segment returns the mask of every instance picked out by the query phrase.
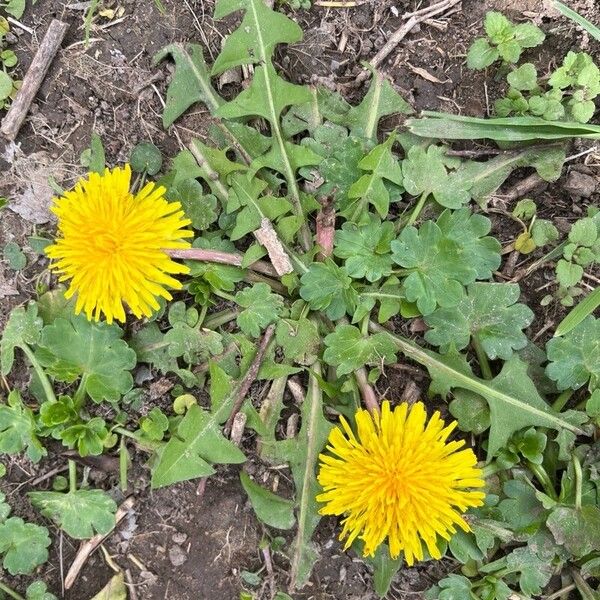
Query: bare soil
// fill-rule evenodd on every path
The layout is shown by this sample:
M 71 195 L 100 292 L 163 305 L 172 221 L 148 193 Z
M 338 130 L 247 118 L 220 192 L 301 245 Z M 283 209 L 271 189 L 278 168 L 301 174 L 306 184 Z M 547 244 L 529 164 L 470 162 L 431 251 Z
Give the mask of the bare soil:
M 13 240 L 28 253 L 28 268 L 17 274 L 0 260 L 0 331 L 11 309 L 35 296 L 37 289 L 50 283 L 45 261 L 28 248 L 29 235 L 52 235 L 53 224 L 42 217 L 49 201 L 48 174 L 66 188 L 85 171 L 79 158 L 94 130 L 103 139 L 110 164 L 127 160 L 133 145 L 146 139 L 155 143 L 168 158 L 177 152 L 180 140 L 203 136 L 209 123 L 208 112 L 196 107 L 167 132 L 161 125 L 162 101 L 172 69 L 168 63 L 153 65 L 152 56 L 170 42 L 194 40 L 203 44 L 209 58 L 217 54 L 223 37 L 236 21 L 212 22 L 213 0 L 163 0 L 167 10 L 163 16 L 151 0 L 124 0 L 104 7 L 125 9 L 121 19 L 98 18 L 93 25 L 89 49 L 83 45 L 83 10 L 58 0 L 38 0 L 26 13 L 22 21 L 33 33 L 15 28 L 21 73 L 25 72 L 51 19 L 57 16 L 70 24 L 68 35 L 40 91 L 18 140 L 23 157 L 11 162 L 0 152 L 0 197 L 21 198 L 28 188 L 32 191 L 21 204 L 20 216 L 7 209 L 0 211 L 0 247 Z M 117 566 L 130 570 L 138 600 L 236 600 L 243 589 L 253 590 L 258 598 L 271 598 L 268 584 L 254 588 L 244 581 L 242 571 L 256 572 L 265 565 L 258 544 L 267 534 L 256 521 L 238 481 L 238 468 L 223 468 L 207 482 L 204 490 L 193 481 L 150 493 L 147 483 L 148 475 L 142 454 L 134 456 L 133 485 L 136 501 L 134 511 L 104 545 Z M 482 18 L 488 9 L 502 10 L 515 20 L 532 19 L 550 33 L 543 47 L 527 56 L 549 72 L 570 48 L 583 48 L 600 60 L 600 46 L 548 8 L 549 2 L 538 0 L 465 0 L 451 16 L 414 29 L 381 67 L 415 109 L 441 110 L 478 116 L 486 115 L 501 86 L 481 73 L 467 71 L 464 63 L 468 46 L 481 31 Z M 351 9 L 314 8 L 293 14 L 306 32 L 304 42 L 279 51 L 278 60 L 287 77 L 298 82 L 317 81 L 336 87 L 350 100 L 358 100 L 365 91 L 352 86 L 361 62 L 370 58 L 403 22 L 402 15 L 420 6 L 405 0 L 374 0 Z M 299 600 L 368 600 L 375 597 L 369 571 L 352 553 L 344 553 L 335 538 L 336 522 L 326 518 L 315 537 L 322 551 L 309 586 L 292 596 Z M 586 204 L 600 201 L 600 155 L 593 154 L 569 164 L 561 181 L 534 195 L 544 218 L 552 218 L 562 230 L 583 213 Z M 64 460 L 49 459 L 34 465 L 23 459 L 2 457 L 9 473 L 0 483 L 16 515 L 41 522 L 23 494 L 37 478 L 64 464 Z M 456 565 L 447 560 L 404 569 L 394 583 L 388 599 L 413 600 Z M 521 283 L 527 300 L 538 315 L 529 334 L 539 337 L 561 318 L 560 308 L 540 309 L 539 305 L 551 276 L 543 269 Z M 55 533 L 50 560 L 37 574 L 61 597 L 61 571 L 69 569 L 78 545 L 45 523 Z M 89 600 L 114 574 L 100 550 L 87 563 L 73 589 L 62 596 L 70 600 Z M 426 382 L 412 371 L 392 369 L 378 392 L 398 397 L 426 391 Z M 584 172 L 597 180 L 596 191 L 589 199 L 573 196 L 563 186 L 569 171 Z M 289 491 L 289 472 L 254 466 L 255 473 L 268 485 L 278 477 L 282 488 Z M 106 489 L 117 490 L 117 472 L 92 468 L 90 478 Z M 276 587 L 286 590 L 288 564 L 283 554 L 273 554 Z M 505 246 L 515 239 L 514 225 L 494 215 L 495 233 Z M 600 8 L 595 0 L 576 0 L 571 5 L 594 22 L 600 22 Z M 12 578 L 1 576 L 24 594 L 26 578 Z M 509 209 L 500 195 L 492 205 Z M 529 173 L 518 173 L 507 186 Z M 35 486 L 46 490 L 50 479 Z M 385 125 L 390 129 L 397 123 L 391 119 Z M 573 154 L 585 146 L 575 143 Z

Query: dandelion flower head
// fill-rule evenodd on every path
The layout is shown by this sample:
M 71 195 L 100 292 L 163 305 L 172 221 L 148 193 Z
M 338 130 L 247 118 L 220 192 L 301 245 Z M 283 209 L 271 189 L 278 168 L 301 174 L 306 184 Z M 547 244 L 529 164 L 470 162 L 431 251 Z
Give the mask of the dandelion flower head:
M 359 410 L 356 415 L 356 435 L 344 418 L 340 416 L 341 426 L 333 428 L 330 434 L 326 453 L 321 454 L 318 480 L 324 491 L 316 499 L 325 504 L 320 511 L 323 515 L 344 515 L 340 539 L 346 538 L 346 550 L 358 536 L 364 543 L 364 556 L 373 556 L 378 546 L 387 541 L 392 559 L 402 552 L 408 565 L 424 558 L 423 542 L 432 558 L 442 558 L 437 544 L 438 536 L 449 541 L 457 526 L 467 532 L 470 528 L 462 515 L 468 508 L 482 505 L 485 493 L 472 489 L 484 487 L 481 470 L 476 467 L 477 458 L 471 449 L 461 449 L 465 440 L 447 441 L 457 422 L 446 425 L 437 411 L 428 421 L 424 405 L 420 402 L 410 406 L 403 402 L 392 411 L 389 402 L 384 401 L 381 414 L 373 414 L 366 410 Z
M 72 190 L 53 200 L 52 212 L 58 217 L 57 240 L 45 250 L 51 261 L 51 269 L 58 273 L 60 281 L 70 282 L 65 297 L 76 297 L 75 313 L 84 311 L 88 319 L 98 321 L 103 313 L 109 324 L 114 320 L 125 321 L 125 303 L 136 317 L 149 316 L 159 308 L 158 296 L 168 300 L 172 298 L 166 287 L 179 289 L 183 286 L 173 275 L 188 273 L 188 268 L 172 260 L 166 250 L 187 248 L 190 244 L 183 239 L 193 236 L 193 232 L 184 228 L 192 222 L 184 216 L 180 203 L 167 201 L 164 196 L 165 189 L 149 182 L 136 194 L 130 193 L 131 171 L 129 164 L 122 168 L 106 169 L 103 174 L 90 173 L 86 179 L 80 180 Z

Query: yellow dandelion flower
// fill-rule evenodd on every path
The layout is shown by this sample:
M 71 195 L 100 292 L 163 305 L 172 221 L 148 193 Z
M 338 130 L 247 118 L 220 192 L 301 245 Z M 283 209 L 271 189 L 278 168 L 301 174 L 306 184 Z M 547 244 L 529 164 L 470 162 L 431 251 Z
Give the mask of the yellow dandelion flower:
M 331 454 L 321 454 L 318 480 L 324 490 L 316 499 L 326 504 L 319 512 L 325 515 L 345 515 L 340 540 L 347 538 L 345 549 L 358 537 L 364 541 L 364 556 L 373 556 L 378 546 L 387 540 L 392 558 L 403 552 L 408 566 L 423 558 L 423 541 L 433 559 L 442 558 L 436 543 L 438 536 L 447 540 L 456 532 L 455 525 L 468 532 L 470 528 L 461 515 L 469 508 L 482 505 L 485 493 L 470 489 L 484 486 L 481 469 L 476 468 L 476 457 L 471 449 L 460 450 L 465 440 L 447 441 L 457 422 L 446 425 L 437 411 L 428 422 L 424 405 L 418 402 L 411 407 L 405 402 L 391 411 L 389 402 L 384 401 L 381 414 L 373 414 L 366 410 L 359 410 L 356 415 L 357 435 L 353 432 L 345 419 L 340 417 L 342 427 L 335 427 L 330 434 L 327 449 Z
M 173 299 L 166 287 L 180 289 L 183 285 L 171 275 L 188 273 L 189 269 L 171 259 L 165 250 L 187 248 L 190 244 L 182 239 L 193 236 L 192 231 L 183 229 L 192 222 L 185 217 L 179 202 L 168 202 L 164 197 L 165 189 L 149 182 L 135 196 L 130 192 L 131 170 L 128 164 L 123 168 L 106 169 L 103 174 L 93 173 L 78 182 L 74 189 L 53 200 L 52 212 L 58 217 L 58 234 L 54 244 L 45 249 L 51 260 L 50 268 L 60 275 L 59 281 L 71 281 L 65 295 L 68 299 L 77 294 L 75 310 L 78 315 L 83 310 L 89 320 L 98 320 L 103 313 L 109 323 L 115 320 L 125 321 L 124 302 L 137 317 L 150 316 L 159 306 L 157 298 Z

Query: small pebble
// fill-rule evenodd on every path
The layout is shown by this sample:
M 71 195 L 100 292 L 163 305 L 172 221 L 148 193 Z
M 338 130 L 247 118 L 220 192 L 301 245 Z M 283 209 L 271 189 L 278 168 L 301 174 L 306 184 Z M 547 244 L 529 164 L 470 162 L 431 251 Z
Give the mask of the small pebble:
M 170 548 L 169 553 L 169 559 L 172 565 L 177 567 L 182 565 L 188 560 L 188 556 L 182 548 L 177 545 L 175 545 Z
M 173 542 L 180 545 L 184 543 L 187 539 L 188 535 L 182 532 L 178 532 L 174 534 L 173 533 L 172 540 Z
M 575 196 L 586 198 L 589 198 L 595 191 L 597 186 L 597 182 L 595 178 L 589 175 L 572 170 L 569 174 L 563 186 L 566 191 Z

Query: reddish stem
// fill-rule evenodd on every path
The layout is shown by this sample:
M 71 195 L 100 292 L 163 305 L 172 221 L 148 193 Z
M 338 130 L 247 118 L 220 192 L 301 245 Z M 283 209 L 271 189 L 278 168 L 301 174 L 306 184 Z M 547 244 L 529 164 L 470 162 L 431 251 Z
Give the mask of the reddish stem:
M 231 253 L 214 250 L 197 248 L 188 248 L 186 249 L 176 249 L 166 250 L 167 254 L 173 258 L 217 263 L 238 266 L 242 265 L 243 256 L 236 253 Z M 277 273 L 271 264 L 260 260 L 248 265 L 249 269 L 274 277 L 278 277 Z

